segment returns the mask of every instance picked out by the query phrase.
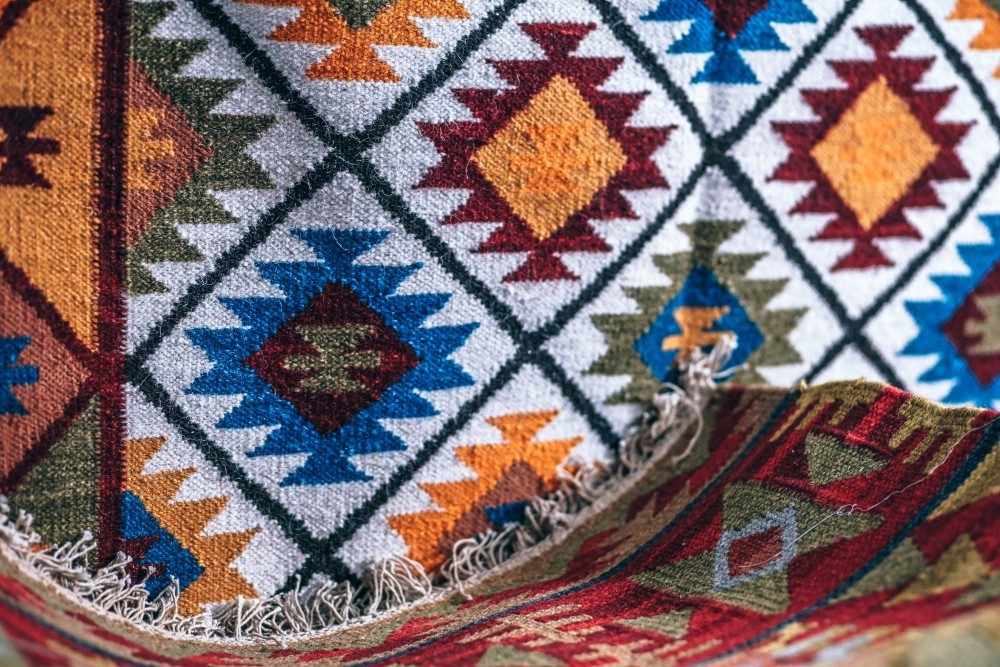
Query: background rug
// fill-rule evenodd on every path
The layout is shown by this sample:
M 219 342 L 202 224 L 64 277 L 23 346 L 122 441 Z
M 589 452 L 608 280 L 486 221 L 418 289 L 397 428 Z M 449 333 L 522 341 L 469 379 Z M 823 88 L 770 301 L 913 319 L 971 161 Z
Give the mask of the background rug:
M 999 646 L 995 621 L 1000 610 L 1000 469 L 1000 414 L 976 409 L 949 409 L 875 383 L 843 382 L 789 392 L 776 389 L 732 389 L 715 393 L 705 411 L 706 423 L 689 456 L 676 468 L 663 459 L 636 476 L 626 492 L 592 508 L 573 529 L 525 553 L 467 588 L 468 599 L 455 591 L 368 622 L 310 636 L 215 640 L 157 634 L 104 613 L 83 610 L 62 593 L 4 559 L 0 560 L 0 622 L 10 642 L 31 664 L 46 665 L 489 665 L 800 664 L 836 660 L 881 662 L 941 655 L 911 648 L 921 638 L 925 649 L 969 657 L 965 664 L 995 664 Z

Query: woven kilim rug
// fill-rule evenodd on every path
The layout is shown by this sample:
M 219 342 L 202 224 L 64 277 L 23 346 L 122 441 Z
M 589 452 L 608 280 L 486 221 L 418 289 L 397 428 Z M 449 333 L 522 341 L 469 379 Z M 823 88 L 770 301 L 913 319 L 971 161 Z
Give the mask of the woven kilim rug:
M 461 665 L 496 666 L 539 665 L 806 664 L 840 660 L 859 665 L 874 652 L 890 654 L 873 664 L 995 665 L 1000 651 L 1000 424 L 997 412 L 966 408 L 947 409 L 882 384 L 844 381 L 801 390 L 735 389 L 713 393 L 702 409 L 704 423 L 683 460 L 656 458 L 634 470 L 615 495 L 593 486 L 595 498 L 570 529 L 558 529 L 550 540 L 518 553 L 497 572 L 486 571 L 458 592 L 444 589 L 401 611 L 325 633 L 294 633 L 317 619 L 331 619 L 343 606 L 344 589 L 289 609 L 229 605 L 221 622 L 269 638 L 252 641 L 203 639 L 154 633 L 109 612 L 81 611 L 73 597 L 97 597 L 69 574 L 16 538 L 16 526 L 2 525 L 5 560 L 0 561 L 0 622 L 15 647 L 38 665 Z M 25 584 L 26 573 L 50 572 L 70 586 Z M 109 584 L 101 593 L 133 610 Z M 932 643 L 927 626 L 946 637 Z
M 1000 396 L 1000 5 L 992 0 L 0 0 L 0 624 L 26 659 L 45 665 L 349 663 L 523 665 L 818 661 L 844 658 L 905 664 L 936 652 L 998 661 L 1000 522 L 997 413 Z

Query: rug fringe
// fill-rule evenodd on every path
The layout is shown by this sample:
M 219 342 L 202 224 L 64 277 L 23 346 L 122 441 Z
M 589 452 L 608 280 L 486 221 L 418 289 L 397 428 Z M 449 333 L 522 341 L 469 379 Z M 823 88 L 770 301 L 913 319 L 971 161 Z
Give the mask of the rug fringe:
M 734 337 L 724 337 L 708 355 L 696 350 L 682 367 L 681 385 L 666 384 L 654 398 L 651 406 L 623 441 L 617 462 L 610 467 L 599 464 L 573 465 L 559 471 L 560 485 L 555 492 L 528 502 L 523 522 L 456 542 L 440 574 L 431 577 L 416 560 L 396 556 L 369 566 L 360 583 L 315 581 L 303 588 L 299 579 L 292 591 L 260 599 L 238 599 L 214 606 L 193 617 L 178 614 L 179 585 L 176 580 L 152 600 L 143 580 L 133 583 L 126 569 L 132 559 L 121 552 L 112 562 L 92 572 L 87 566 L 87 557 L 96 547 L 89 530 L 76 542 L 44 548 L 31 526 L 33 518 L 22 511 L 12 520 L 8 503 L 0 496 L 0 541 L 16 564 L 36 578 L 61 588 L 72 600 L 145 627 L 174 635 L 209 638 L 281 640 L 366 622 L 410 604 L 446 597 L 456 592 L 469 597 L 465 590 L 478 580 L 496 573 L 501 566 L 511 566 L 516 556 L 550 538 L 557 539 L 579 523 L 584 512 L 600 510 L 653 461 L 669 455 L 674 466 L 688 456 L 701 433 L 704 407 L 715 384 L 733 371 L 722 371 L 736 346 Z M 694 426 L 696 430 L 685 440 L 684 435 Z

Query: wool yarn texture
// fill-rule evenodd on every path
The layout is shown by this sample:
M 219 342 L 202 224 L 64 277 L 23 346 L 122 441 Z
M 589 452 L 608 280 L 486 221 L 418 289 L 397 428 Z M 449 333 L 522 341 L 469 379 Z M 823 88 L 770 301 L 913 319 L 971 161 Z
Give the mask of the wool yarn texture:
M 874 661 L 907 659 L 919 627 L 965 638 L 987 634 L 998 605 L 996 413 L 1000 400 L 1000 5 L 983 0 L 0 0 L 0 496 L 0 626 L 30 663 L 82 664 L 265 664 L 269 660 L 396 664 L 664 664 L 831 659 L 839 651 Z

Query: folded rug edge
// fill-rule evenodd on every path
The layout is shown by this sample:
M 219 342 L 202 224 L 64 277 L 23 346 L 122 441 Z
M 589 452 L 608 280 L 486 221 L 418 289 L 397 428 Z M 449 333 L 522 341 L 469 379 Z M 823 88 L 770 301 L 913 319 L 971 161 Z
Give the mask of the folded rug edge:
M 674 467 L 689 454 L 703 427 L 703 411 L 710 395 L 732 371 L 723 371 L 736 344 L 732 336 L 722 338 L 708 354 L 696 351 L 684 365 L 679 384 L 666 383 L 633 431 L 623 440 L 617 461 L 610 468 L 598 463 L 560 469 L 561 484 L 555 492 L 535 498 L 527 504 L 524 521 L 459 541 L 439 574 L 428 574 L 419 562 L 399 556 L 371 563 L 359 586 L 347 581 L 314 583 L 266 598 L 248 599 L 241 597 L 205 609 L 201 614 L 185 616 L 178 611 L 179 588 L 177 580 L 152 598 L 142 580 L 133 582 L 128 570 L 132 557 L 119 552 L 114 560 L 94 571 L 86 561 L 97 545 L 89 530 L 74 542 L 45 546 L 32 528 L 33 517 L 22 511 L 12 518 L 8 501 L 0 495 L 0 557 L 31 585 L 45 587 L 88 614 L 169 640 L 206 640 L 228 644 L 313 639 L 346 629 L 362 626 L 422 604 L 458 596 L 469 598 L 468 590 L 523 564 L 542 551 L 554 548 L 589 518 L 605 510 L 640 480 L 653 464 L 670 457 Z

